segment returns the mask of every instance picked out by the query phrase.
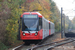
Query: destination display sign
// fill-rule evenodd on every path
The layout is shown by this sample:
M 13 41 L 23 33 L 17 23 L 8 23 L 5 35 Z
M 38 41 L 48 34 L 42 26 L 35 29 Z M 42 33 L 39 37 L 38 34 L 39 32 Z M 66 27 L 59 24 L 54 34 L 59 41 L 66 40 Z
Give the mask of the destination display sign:
M 37 18 L 38 15 L 23 15 L 24 18 Z

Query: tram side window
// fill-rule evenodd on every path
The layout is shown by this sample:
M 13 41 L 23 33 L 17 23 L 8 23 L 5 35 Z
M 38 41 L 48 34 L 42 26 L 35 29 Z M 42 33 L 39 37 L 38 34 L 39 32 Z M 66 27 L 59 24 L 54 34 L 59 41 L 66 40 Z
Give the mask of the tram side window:
M 45 22 L 45 30 L 46 28 L 46 20 Z
M 46 20 L 46 29 L 48 29 L 48 24 Z
M 52 30 L 53 28 L 53 23 L 52 25 Z
M 50 28 L 50 22 L 49 24 L 49 30 Z
M 44 30 L 44 19 L 43 21 L 43 26 L 42 24 Z
M 52 28 L 53 30 L 53 26 L 52 24 Z
M 42 18 L 39 18 L 39 30 L 43 29 L 42 28 Z
M 46 21 L 44 19 L 44 29 L 46 29 Z
M 46 24 L 45 26 L 46 23 L 44 19 L 44 29 L 46 29 Z
M 51 24 L 51 30 L 52 28 L 52 22 Z

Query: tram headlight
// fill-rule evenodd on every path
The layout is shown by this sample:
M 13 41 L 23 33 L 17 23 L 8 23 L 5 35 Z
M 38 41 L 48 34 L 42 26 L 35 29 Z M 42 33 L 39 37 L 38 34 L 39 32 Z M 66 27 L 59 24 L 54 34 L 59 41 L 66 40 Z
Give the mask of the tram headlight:
M 38 32 L 36 32 L 35 35 L 36 37 L 38 34 Z
M 25 36 L 25 32 L 23 32 L 23 36 Z

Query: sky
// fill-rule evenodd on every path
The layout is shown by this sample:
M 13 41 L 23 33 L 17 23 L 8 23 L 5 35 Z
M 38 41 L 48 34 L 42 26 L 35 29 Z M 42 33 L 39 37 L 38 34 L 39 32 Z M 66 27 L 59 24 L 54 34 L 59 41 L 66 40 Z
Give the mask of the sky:
M 75 15 L 75 0 L 53 0 L 56 4 L 59 10 L 61 11 L 61 6 L 63 9 L 63 13 L 67 16 L 69 16 L 69 18 L 71 21 L 74 17 Z

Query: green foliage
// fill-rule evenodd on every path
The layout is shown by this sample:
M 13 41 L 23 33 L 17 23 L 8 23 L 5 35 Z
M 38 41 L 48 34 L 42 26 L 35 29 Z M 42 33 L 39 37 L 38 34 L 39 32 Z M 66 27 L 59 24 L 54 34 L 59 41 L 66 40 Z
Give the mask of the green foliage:
M 75 28 L 75 16 L 72 21 L 72 25 L 71 25 L 74 30 Z
M 17 0 L 19 1 L 15 0 L 7 0 L 9 1 L 5 1 L 4 4 L 5 4 L 10 8 L 11 12 L 9 19 L 7 21 L 6 32 L 5 36 L 6 34 L 6 41 L 5 39 L 6 43 L 4 44 L 9 45 L 13 45 L 19 41 L 17 41 L 18 27 L 18 23 L 17 23 L 20 17 L 20 16 L 23 12 L 24 11 L 31 11 L 37 9 L 35 10 L 39 9 L 37 10 L 43 10 L 39 12 L 47 19 L 55 23 L 56 32 L 60 31 L 60 21 L 59 23 L 60 15 L 59 10 L 57 8 L 54 2 L 49 0 L 42 0 L 44 1 L 38 0 L 34 0 L 34 2 L 27 3 L 25 0 Z M 22 8 L 19 8 L 20 7 Z
M 45 18 L 49 20 L 55 24 L 55 30 L 56 32 L 60 31 L 60 13 L 57 7 L 56 8 L 56 4 L 51 0 L 34 0 L 33 2 L 27 3 L 27 0 L 17 0 L 19 1 L 15 0 L 5 0 L 3 4 L 9 8 L 11 12 L 9 15 L 10 16 L 9 19 L 6 20 L 7 24 L 6 27 L 5 40 L 6 41 L 5 44 L 8 45 L 16 45 L 14 44 L 21 42 L 17 40 L 18 28 L 18 23 L 17 23 L 19 19 L 21 14 L 25 11 L 29 11 L 38 10 L 36 9 L 41 10 L 43 11 L 39 11 Z M 66 27 L 68 27 L 67 24 Z M 0 6 L 1 8 L 1 4 Z M 22 8 L 19 8 L 20 7 Z M 6 13 L 7 13 L 7 12 L 6 11 Z M 67 22 L 68 22 L 68 21 L 67 20 Z M 2 43 L 2 45 L 3 45 L 3 44 Z
M 52 0 L 51 2 L 51 11 L 54 13 L 56 9 L 55 8 L 56 5 L 55 4 Z
M 1 3 L 3 0 L 0 0 Z
M 52 16 L 50 18 L 51 20 L 49 21 L 52 21 L 55 25 L 55 32 L 57 32 L 61 30 L 61 26 L 60 23 L 61 25 L 60 18 L 61 20 L 60 15 L 60 13 L 55 3 L 53 2 L 55 1 L 49 0 L 51 4 L 50 5 L 51 9 L 50 7 L 50 11 L 53 13 L 49 15 Z
M 7 50 L 8 47 L 1 42 L 0 43 L 0 50 Z
M 6 36 L 6 41 L 8 41 L 4 43 L 7 45 L 14 45 L 17 41 L 18 43 L 17 39 L 18 29 L 18 23 L 17 23 L 19 19 L 21 14 L 22 14 L 22 9 L 19 8 L 19 3 L 22 4 L 20 1 L 23 1 L 25 0 L 19 0 L 19 1 L 15 0 L 12 0 L 10 4 L 7 0 L 5 3 L 5 4 L 9 5 L 8 6 L 11 10 L 10 18 L 7 20 L 7 24 L 6 31 L 7 31 Z

